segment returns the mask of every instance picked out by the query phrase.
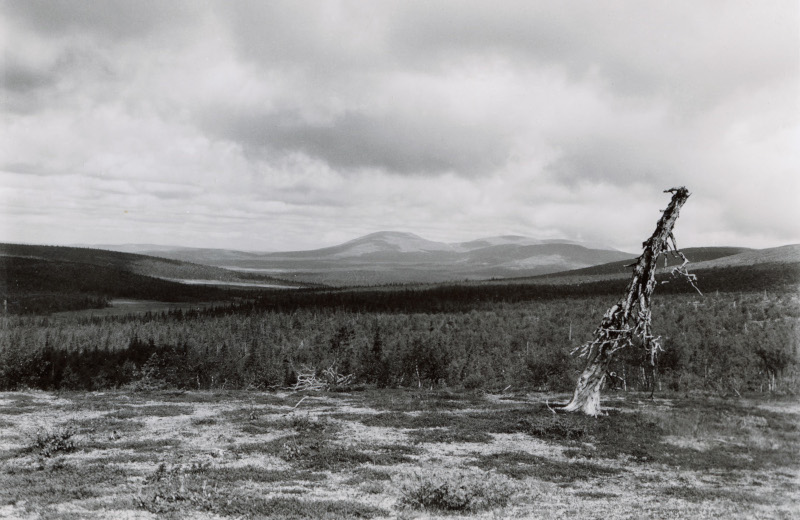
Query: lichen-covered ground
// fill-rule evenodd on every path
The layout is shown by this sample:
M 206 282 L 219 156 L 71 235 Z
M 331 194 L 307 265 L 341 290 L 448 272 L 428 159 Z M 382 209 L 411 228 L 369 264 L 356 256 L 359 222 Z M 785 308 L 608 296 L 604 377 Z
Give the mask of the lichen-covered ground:
M 797 518 L 800 514 L 800 408 L 795 401 L 700 398 L 649 399 L 633 394 L 610 394 L 603 402 L 609 414 L 598 418 L 553 413 L 548 404 L 566 397 L 536 394 L 498 395 L 442 391 L 370 390 L 345 393 L 175 392 L 131 393 L 65 393 L 25 392 L 0 393 L 0 518 L 315 518 L 649 518 Z

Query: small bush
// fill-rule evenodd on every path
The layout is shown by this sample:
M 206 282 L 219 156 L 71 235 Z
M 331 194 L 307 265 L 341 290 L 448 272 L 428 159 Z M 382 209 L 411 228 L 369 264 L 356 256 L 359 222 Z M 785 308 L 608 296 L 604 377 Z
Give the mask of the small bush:
M 145 485 L 136 497 L 140 508 L 156 514 L 164 514 L 187 507 L 194 509 L 211 510 L 215 502 L 225 498 L 220 494 L 216 481 L 210 484 L 205 480 L 201 481 L 192 474 L 186 473 L 179 467 L 168 469 L 165 463 L 161 463 L 153 474 L 146 478 Z
M 41 457 L 48 458 L 61 453 L 68 453 L 74 451 L 76 447 L 73 437 L 77 432 L 76 428 L 70 425 L 60 426 L 62 427 L 48 428 L 39 428 L 33 435 L 32 443 L 28 449 L 35 452 Z
M 476 512 L 505 506 L 514 492 L 514 485 L 507 479 L 496 474 L 476 471 L 448 472 L 439 471 L 423 475 L 417 475 L 400 484 L 399 488 L 402 495 L 401 503 L 412 508 L 451 512 Z

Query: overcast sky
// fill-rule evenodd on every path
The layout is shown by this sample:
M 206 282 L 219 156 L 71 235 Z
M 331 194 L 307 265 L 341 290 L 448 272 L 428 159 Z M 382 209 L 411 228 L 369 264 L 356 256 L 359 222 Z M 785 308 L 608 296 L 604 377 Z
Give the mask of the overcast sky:
M 381 230 L 409 231 L 432 240 L 459 241 L 504 234 L 592 241 L 635 253 L 670 199 L 662 190 L 685 184 L 692 193 L 675 228 L 679 246 L 724 245 L 767 247 L 800 242 L 800 15 L 797 1 L 542 2 L 530 1 L 218 1 L 0 1 L 2 89 L 0 123 L 0 241 L 48 244 L 102 244 L 147 243 L 252 250 L 313 249 Z

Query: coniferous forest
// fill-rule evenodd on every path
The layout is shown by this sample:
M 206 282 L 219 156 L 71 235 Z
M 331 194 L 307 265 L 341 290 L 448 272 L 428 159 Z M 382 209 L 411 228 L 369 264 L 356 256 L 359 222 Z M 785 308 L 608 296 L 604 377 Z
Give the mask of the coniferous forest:
M 583 362 L 570 353 L 590 336 L 606 310 L 624 288 L 624 279 L 573 285 L 546 285 L 511 283 L 325 290 L 315 289 L 251 293 L 251 297 L 202 309 L 91 318 L 79 315 L 5 315 L 0 322 L 0 389 L 97 390 L 116 388 L 237 389 L 288 388 L 297 382 L 298 375 L 328 371 L 349 376 L 348 389 L 366 385 L 394 386 L 570 391 Z M 800 389 L 798 354 L 800 350 L 800 311 L 795 270 L 775 269 L 722 269 L 699 273 L 705 296 L 686 286 L 668 283 L 660 285 L 654 298 L 653 330 L 662 337 L 663 349 L 653 367 L 642 352 L 632 347 L 620 353 L 606 384 L 619 389 L 665 392 L 714 392 L 726 396 L 755 392 L 795 392 Z

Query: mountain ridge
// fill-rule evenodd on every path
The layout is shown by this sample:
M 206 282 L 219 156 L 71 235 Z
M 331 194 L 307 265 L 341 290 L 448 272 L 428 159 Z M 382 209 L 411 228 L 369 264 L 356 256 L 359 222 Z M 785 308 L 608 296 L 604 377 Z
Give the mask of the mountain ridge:
M 335 245 L 311 250 L 259 253 L 219 249 L 177 248 L 171 251 L 160 247 L 151 255 L 223 268 L 232 272 L 266 275 L 308 283 L 337 286 L 360 285 L 379 285 L 395 283 L 430 283 L 534 277 L 584 270 L 583 275 L 626 273 L 624 266 L 632 261 L 637 255 L 606 247 L 557 239 L 544 240 L 518 235 L 500 235 L 453 243 L 428 240 L 414 233 L 399 231 L 378 231 Z M 691 260 L 699 262 L 756 250 L 732 247 L 687 249 Z
M 517 245 L 522 246 L 552 244 L 563 244 L 578 245 L 591 249 L 619 251 L 613 248 L 599 244 L 563 239 L 540 239 L 519 235 L 494 235 L 461 242 L 445 242 L 426 239 L 414 233 L 399 231 L 377 231 L 334 245 L 311 249 L 279 251 L 259 251 L 203 247 L 169 246 L 150 244 L 107 244 L 93 245 L 81 244 L 73 247 L 85 247 L 136 254 L 143 254 L 151 256 L 166 254 L 165 258 L 184 260 L 177 255 L 198 254 L 203 253 L 234 258 L 239 256 L 248 258 L 264 256 L 285 257 L 319 256 L 338 253 L 347 249 L 361 247 L 360 254 L 367 254 L 379 251 L 382 248 L 364 249 L 363 244 L 383 245 L 385 250 L 400 252 L 415 252 L 438 251 L 467 252 L 478 249 L 500 245 Z

